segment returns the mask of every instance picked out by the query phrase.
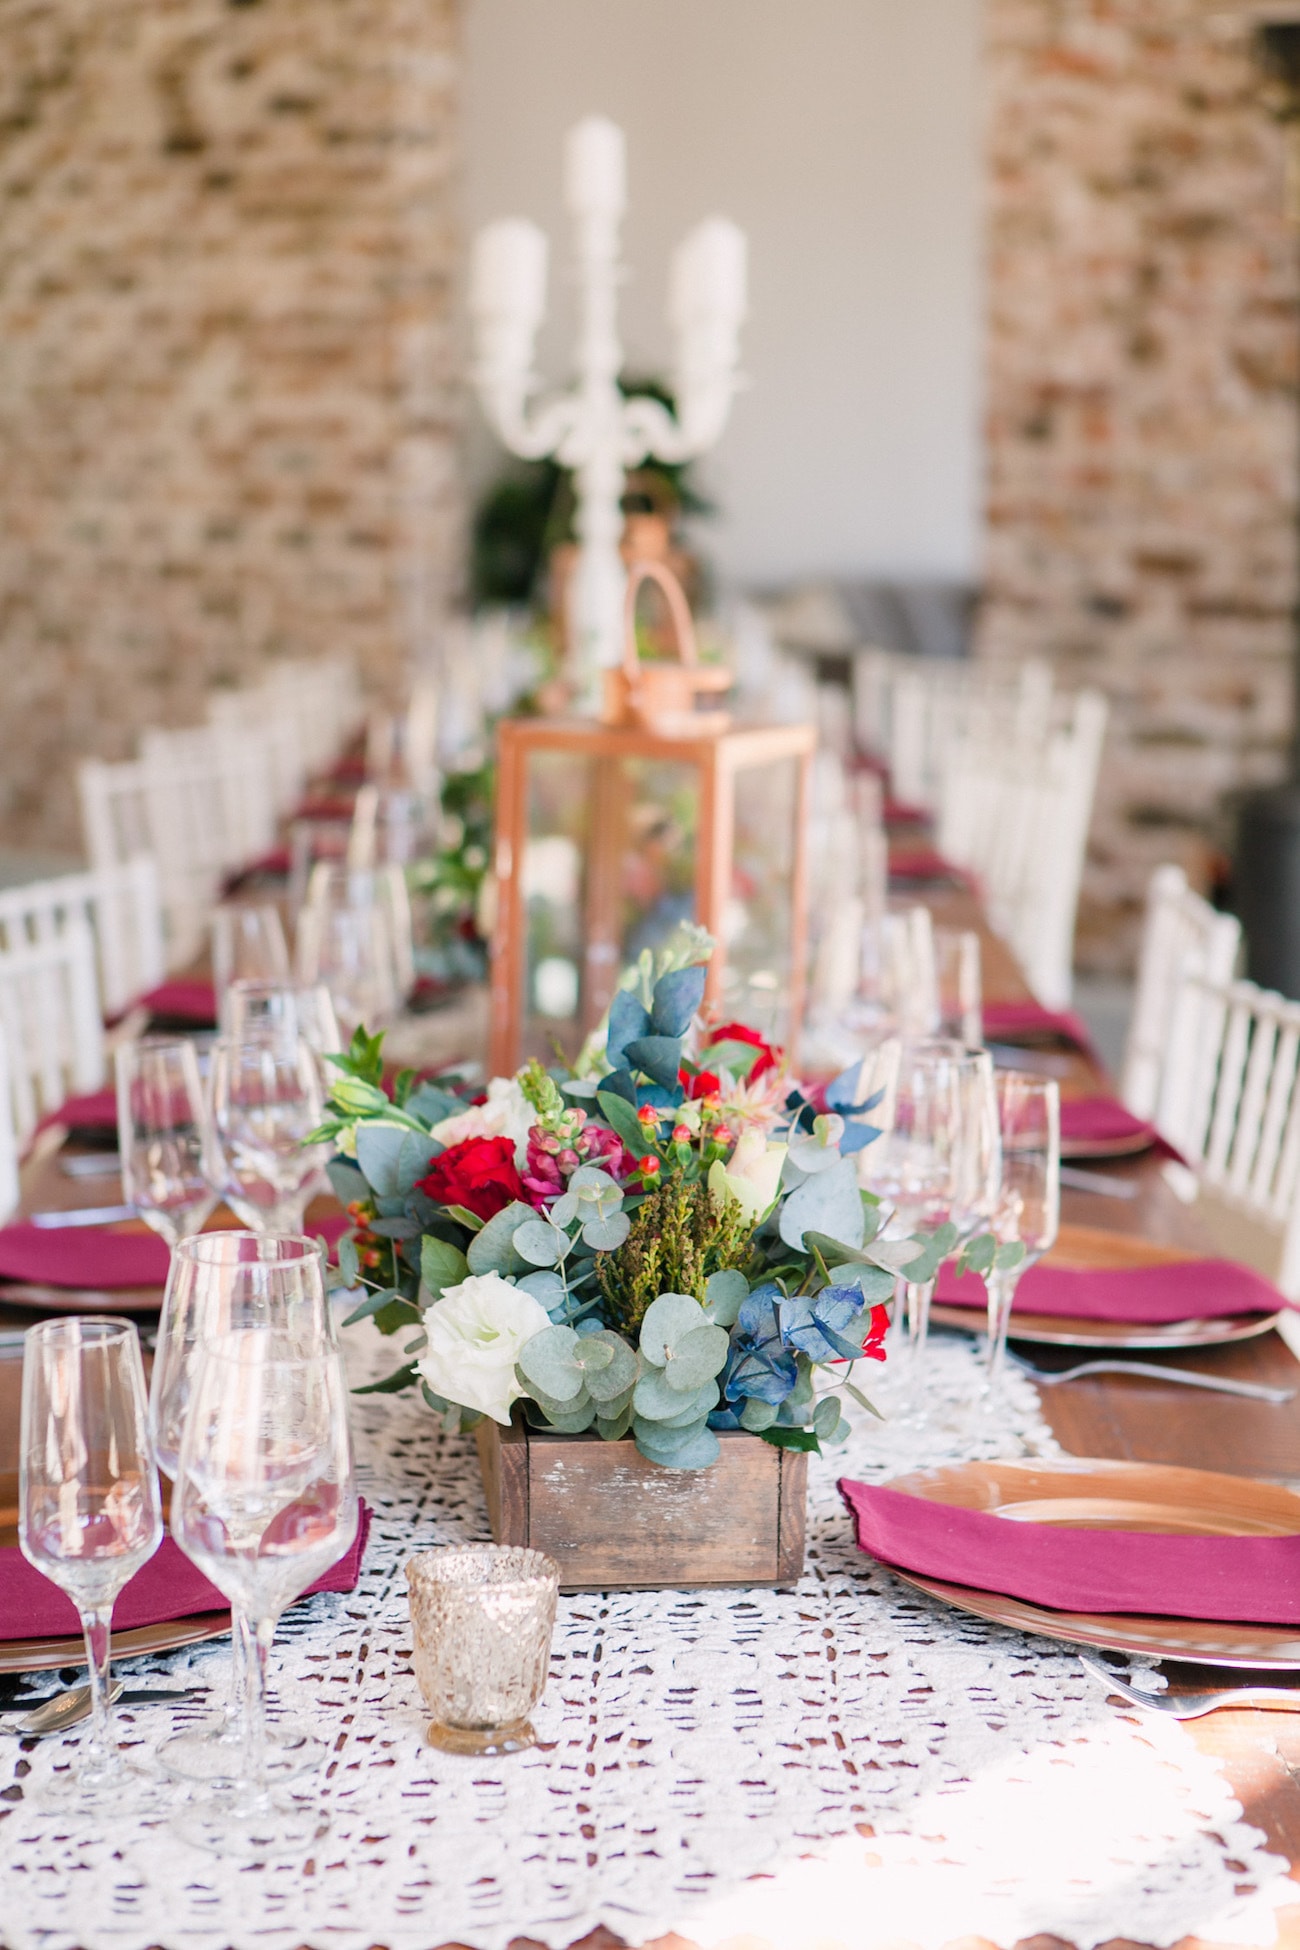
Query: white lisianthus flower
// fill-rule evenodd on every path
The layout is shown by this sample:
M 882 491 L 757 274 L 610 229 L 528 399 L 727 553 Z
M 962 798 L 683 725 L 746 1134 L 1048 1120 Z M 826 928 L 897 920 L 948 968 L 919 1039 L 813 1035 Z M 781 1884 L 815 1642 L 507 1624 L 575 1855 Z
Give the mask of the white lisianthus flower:
M 526 1159 L 529 1130 L 535 1121 L 535 1113 L 516 1078 L 495 1077 L 489 1082 L 486 1102 L 450 1116 L 431 1128 L 431 1136 L 447 1147 L 471 1138 L 507 1136 L 514 1142 L 516 1167 L 521 1168 Z
M 740 1205 L 748 1223 L 757 1225 L 770 1210 L 777 1196 L 787 1149 L 785 1143 L 769 1142 L 760 1129 L 743 1132 L 727 1164 L 717 1161 L 709 1168 L 708 1186 L 715 1205 L 720 1207 L 729 1201 Z
M 546 1311 L 534 1297 L 495 1273 L 471 1277 L 449 1289 L 423 1313 L 427 1344 L 417 1361 L 418 1370 L 433 1392 L 448 1401 L 482 1413 L 504 1425 L 509 1423 L 511 1407 L 523 1392 L 515 1377 L 515 1364 L 524 1345 L 552 1324 Z

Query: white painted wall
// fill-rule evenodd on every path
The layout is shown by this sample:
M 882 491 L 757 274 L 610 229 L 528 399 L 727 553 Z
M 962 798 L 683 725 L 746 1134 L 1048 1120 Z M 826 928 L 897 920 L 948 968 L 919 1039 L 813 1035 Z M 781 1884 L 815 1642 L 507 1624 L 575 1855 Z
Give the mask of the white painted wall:
M 543 370 L 551 380 L 564 376 L 571 339 L 567 234 L 560 197 L 561 136 L 583 113 L 602 112 L 628 133 L 631 207 L 624 240 L 632 273 L 622 314 L 629 364 L 664 369 L 669 340 L 663 317 L 668 257 L 677 238 L 702 215 L 728 214 L 750 233 L 751 313 L 743 350 L 750 383 L 703 478 L 724 511 L 700 536 L 724 576 L 759 586 L 811 574 L 972 574 L 977 560 L 979 308 L 977 63 L 979 0 L 467 0 L 466 204 L 470 229 L 501 214 L 529 215 L 552 236 L 552 313 L 542 341 Z M 496 463 L 481 431 L 472 462 L 478 479 Z

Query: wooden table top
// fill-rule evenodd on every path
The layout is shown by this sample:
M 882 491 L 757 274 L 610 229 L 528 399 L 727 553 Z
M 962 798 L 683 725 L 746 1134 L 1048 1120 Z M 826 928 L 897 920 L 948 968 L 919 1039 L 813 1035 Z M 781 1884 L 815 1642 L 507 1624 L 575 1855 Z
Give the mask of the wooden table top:
M 1159 1382 L 1107 1375 L 1061 1385 L 1042 1394 L 1045 1417 L 1063 1448 L 1072 1454 L 1191 1464 L 1209 1469 L 1300 1482 L 1300 1400 L 1279 1406 L 1161 1386 Z M 1220 1763 L 1249 1821 L 1264 1831 L 1270 1848 L 1290 1862 L 1297 1885 L 1295 1905 L 1277 1912 L 1281 1950 L 1300 1950 L 1300 1715 L 1225 1710 L 1185 1727 L 1200 1750 Z M 1123 1202 L 1067 1189 L 1062 1196 L 1063 1222 L 1119 1232 L 1212 1255 L 1219 1251 L 1196 1210 L 1180 1201 L 1164 1177 L 1161 1159 L 1151 1154 L 1087 1167 L 1135 1184 L 1136 1196 Z M 1296 1359 L 1275 1333 L 1254 1340 L 1186 1353 L 1160 1354 L 1160 1361 L 1286 1386 L 1300 1385 Z M 985 927 L 975 902 L 967 893 L 918 891 L 940 925 L 978 928 L 982 938 L 984 994 L 989 1000 L 1026 1000 L 1028 992 L 1010 951 Z M 31 1158 L 23 1170 L 21 1211 L 116 1202 L 119 1187 L 112 1177 L 73 1181 L 50 1153 Z M 0 1341 L 0 1505 L 7 1502 L 5 1479 L 16 1465 L 19 1350 Z M 1112 1086 L 1086 1057 L 1076 1056 L 1061 1086 L 1065 1094 L 1082 1094 Z M 582 1950 L 623 1950 L 622 1940 L 603 1929 L 584 1939 Z M 0 1332 L 29 1324 L 34 1315 L 0 1305 Z M 1034 1358 L 1041 1365 L 1069 1365 L 1073 1351 L 1038 1348 Z M 694 1950 L 684 1939 L 662 1938 L 654 1950 Z M 1057 1940 L 1038 1939 L 1035 1950 L 1069 1950 Z M 1177 1950 L 1211 1950 L 1198 1939 L 1185 1939 Z M 1198 1688 L 1207 1682 L 1207 1668 L 1186 1673 Z M 1147 1950 L 1118 1938 L 1107 1950 Z M 1227 1686 L 1241 1676 L 1224 1673 Z

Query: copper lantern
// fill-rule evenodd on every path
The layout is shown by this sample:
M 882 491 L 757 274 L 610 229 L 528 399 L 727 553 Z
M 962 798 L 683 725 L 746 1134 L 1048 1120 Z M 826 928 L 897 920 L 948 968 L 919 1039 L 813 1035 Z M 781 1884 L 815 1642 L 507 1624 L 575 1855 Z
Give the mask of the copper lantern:
M 689 613 L 674 579 L 657 563 L 634 566 L 629 582 L 627 650 L 622 670 L 608 674 L 604 719 L 512 719 L 497 726 L 498 769 L 494 863 L 498 908 L 492 946 L 490 1060 L 492 1074 L 508 1074 L 530 1055 L 549 1059 L 558 1043 L 569 1059 L 609 1005 L 621 969 L 687 919 L 701 923 L 716 940 L 705 1000 L 789 1041 L 801 1016 L 805 933 L 805 835 L 814 727 L 733 725 L 724 710 L 694 708 L 698 695 L 719 689 L 718 672 L 696 665 Z M 631 622 L 637 587 L 648 578 L 662 585 L 676 630 L 680 664 L 638 663 Z

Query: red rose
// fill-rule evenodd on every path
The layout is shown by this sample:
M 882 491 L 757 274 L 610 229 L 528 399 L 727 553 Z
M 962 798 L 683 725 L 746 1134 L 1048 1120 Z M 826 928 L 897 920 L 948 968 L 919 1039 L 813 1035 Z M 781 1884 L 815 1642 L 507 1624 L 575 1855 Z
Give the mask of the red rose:
M 514 1161 L 514 1143 L 507 1137 L 471 1137 L 449 1147 L 433 1161 L 425 1178 L 417 1186 L 436 1203 L 462 1206 L 486 1221 L 517 1199 L 523 1201 L 524 1189 Z
M 714 1072 L 703 1070 L 691 1074 L 683 1068 L 679 1072 L 679 1083 L 683 1086 L 688 1100 L 695 1101 L 700 1100 L 710 1095 L 717 1095 L 721 1088 L 720 1078 Z
M 738 1022 L 731 1022 L 721 1026 L 714 1031 L 710 1039 L 710 1047 L 727 1042 L 738 1042 L 754 1048 L 757 1054 L 748 1074 L 747 1081 L 753 1081 L 777 1066 L 781 1053 L 751 1028 Z

